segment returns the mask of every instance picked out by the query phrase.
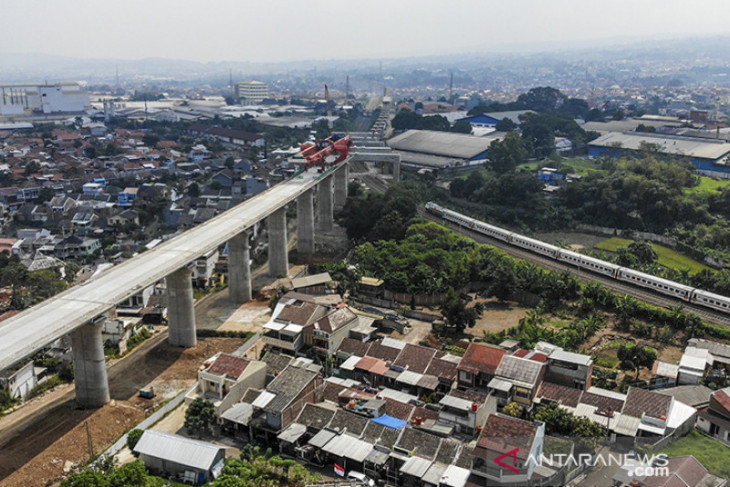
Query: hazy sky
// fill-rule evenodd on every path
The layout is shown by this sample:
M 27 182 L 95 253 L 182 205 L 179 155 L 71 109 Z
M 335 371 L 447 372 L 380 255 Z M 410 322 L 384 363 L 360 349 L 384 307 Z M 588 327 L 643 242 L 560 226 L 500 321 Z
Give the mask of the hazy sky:
M 449 0 L 256 0 L 0 0 L 0 52 L 34 52 L 72 56 L 132 59 L 160 57 L 208 61 L 288 61 L 300 59 L 379 58 L 482 51 L 499 46 L 520 43 L 537 49 L 548 44 L 603 39 L 704 36 L 730 33 L 730 0 Z

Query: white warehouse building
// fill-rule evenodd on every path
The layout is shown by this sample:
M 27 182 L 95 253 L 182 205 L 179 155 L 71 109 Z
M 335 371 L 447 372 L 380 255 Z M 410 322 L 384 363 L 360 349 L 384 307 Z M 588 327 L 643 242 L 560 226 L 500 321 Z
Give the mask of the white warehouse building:
M 34 112 L 46 114 L 65 112 L 81 112 L 90 106 L 89 95 L 81 89 L 78 83 L 72 82 L 64 82 L 48 84 L 0 84 L 0 114 L 5 116 L 30 114 Z

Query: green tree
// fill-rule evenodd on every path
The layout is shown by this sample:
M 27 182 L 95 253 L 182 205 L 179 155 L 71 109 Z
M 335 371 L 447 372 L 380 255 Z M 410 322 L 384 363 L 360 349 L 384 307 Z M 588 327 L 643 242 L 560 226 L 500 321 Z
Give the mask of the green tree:
M 189 406 L 185 414 L 184 426 L 189 433 L 198 435 L 205 434 L 213 435 L 215 431 L 215 427 L 217 420 L 215 409 L 212 403 L 202 398 L 197 398 Z
M 55 193 L 53 189 L 49 187 L 44 187 L 40 190 L 38 198 L 34 201 L 38 204 L 42 204 L 49 201 L 55 197 Z
M 501 174 L 513 171 L 517 165 L 526 159 L 527 153 L 523 145 L 520 135 L 516 132 L 509 132 L 502 141 L 496 140 L 491 143 L 488 153 L 488 158 L 494 171 Z
M 142 140 L 145 146 L 149 147 L 156 148 L 158 143 L 160 142 L 160 137 L 154 134 L 150 133 L 147 133 L 143 135 Z
M 496 131 L 509 132 L 517 129 L 517 124 L 511 119 L 506 117 L 496 123 L 495 127 Z
M 198 184 L 194 182 L 188 186 L 187 189 L 187 194 L 191 197 L 199 197 L 200 195 L 200 189 Z
M 503 409 L 503 413 L 513 417 L 520 418 L 523 412 L 523 407 L 517 403 L 513 401 L 506 405 Z
M 130 451 L 134 451 L 134 448 L 144 433 L 144 431 L 136 428 L 132 430 L 127 434 L 127 446 L 129 447 Z
M 556 113 L 563 104 L 567 97 L 558 90 L 551 87 L 537 87 L 531 89 L 526 93 L 519 95 L 517 103 L 525 109 L 533 110 L 542 113 L 552 114 Z
M 482 303 L 478 303 L 471 307 L 467 307 L 467 302 L 459 297 L 454 288 L 450 288 L 447 292 L 441 304 L 441 312 L 446 321 L 448 327 L 457 332 L 463 332 L 466 327 L 472 328 L 476 324 L 476 320 L 481 317 L 484 310 Z
M 622 369 L 636 370 L 636 380 L 638 380 L 641 367 L 650 368 L 657 359 L 656 351 L 651 347 L 635 345 L 622 345 L 618 350 L 617 355 L 621 363 Z
M 464 120 L 457 120 L 451 128 L 451 131 L 456 133 L 471 134 L 472 132 L 472 128 L 470 123 Z

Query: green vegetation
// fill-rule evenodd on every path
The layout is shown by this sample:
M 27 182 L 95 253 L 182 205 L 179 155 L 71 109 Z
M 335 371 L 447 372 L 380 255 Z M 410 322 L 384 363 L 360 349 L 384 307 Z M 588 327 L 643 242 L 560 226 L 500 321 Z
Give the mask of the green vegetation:
M 127 341 L 127 348 L 128 352 L 132 350 L 140 344 L 152 336 L 152 334 L 146 327 L 142 327 L 139 331 L 130 337 Z
M 186 411 L 185 416 L 184 426 L 189 433 L 200 435 L 206 433 L 211 435 L 214 434 L 217 421 L 217 417 L 214 406 L 211 402 L 201 398 L 196 398 L 190 405 Z
M 597 423 L 593 422 L 586 418 L 578 418 L 563 408 L 559 407 L 557 403 L 550 403 L 549 405 L 541 406 L 532 414 L 532 419 L 544 422 L 546 427 L 546 435 L 557 435 L 565 437 L 572 437 L 576 438 L 576 450 L 579 452 L 594 451 L 600 442 L 606 435 L 605 429 Z
M 104 457 L 98 464 L 81 472 L 73 474 L 61 483 L 61 487 L 162 487 L 168 483 L 161 478 L 149 475 L 143 463 L 138 460 L 122 466 L 117 466 L 114 458 L 108 458 Z
M 247 444 L 242 451 L 240 459 L 226 459 L 221 475 L 211 484 L 215 487 L 265 487 L 276 485 L 295 487 L 302 487 L 306 484 L 319 481 L 319 474 L 312 474 L 302 464 L 292 459 L 283 459 L 277 455 L 273 455 L 270 447 L 264 454 L 260 454 L 260 448 Z
M 711 195 L 728 188 L 728 181 L 716 179 L 706 176 L 697 176 L 700 183 L 696 186 L 682 189 L 685 195 Z
M 708 438 L 696 431 L 691 431 L 689 434 L 666 447 L 660 452 L 670 456 L 677 456 L 692 455 L 713 474 L 723 478 L 730 478 L 730 449 L 719 441 L 714 439 Z
M 661 266 L 678 271 L 687 270 L 694 275 L 704 270 L 713 271 L 711 268 L 670 248 L 657 244 L 651 242 L 651 246 L 657 254 L 657 263 Z M 616 237 L 612 237 L 593 246 L 598 249 L 616 253 L 622 248 L 626 247 L 634 243 L 632 240 Z
M 134 451 L 134 448 L 144 433 L 144 431 L 136 428 L 127 433 L 127 441 L 126 443 L 130 451 Z
M 471 307 L 467 307 L 466 301 L 460 298 L 454 289 L 450 288 L 444 297 L 441 304 L 441 312 L 446 321 L 446 326 L 454 332 L 462 332 L 467 327 L 472 328 L 475 324 L 477 319 L 480 318 L 484 310 L 483 303 L 478 303 Z
M 620 361 L 617 356 L 609 355 L 597 355 L 594 359 L 595 365 L 606 368 L 610 369 L 614 369 L 618 365 Z
M 10 255 L 6 252 L 0 252 L 0 287 L 10 288 L 11 300 L 10 305 L 11 309 L 21 310 L 40 302 L 64 290 L 68 285 L 56 271 L 50 269 L 28 272 L 27 268 L 20 261 L 18 255 Z

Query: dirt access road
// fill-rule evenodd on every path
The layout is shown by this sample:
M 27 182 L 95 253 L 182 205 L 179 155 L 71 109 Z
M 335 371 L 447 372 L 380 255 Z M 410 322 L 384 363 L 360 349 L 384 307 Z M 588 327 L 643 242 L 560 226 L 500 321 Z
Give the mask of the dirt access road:
M 170 346 L 166 340 L 168 333 L 162 332 L 141 345 L 122 360 L 111 365 L 108 370 L 112 402 L 96 410 L 80 410 L 76 408 L 72 384 L 42 397 L 39 401 L 0 420 L 0 486 L 45 486 L 64 477 L 64 465 L 88 461 L 88 445 L 85 423 L 88 422 L 94 451 L 99 452 L 108 446 L 125 431 L 140 422 L 158 404 L 172 397 L 180 391 L 191 386 L 196 378 L 198 366 L 207 358 L 219 351 L 230 352 L 242 344 L 243 340 L 234 338 L 208 338 L 200 340 L 195 348 L 185 349 Z M 138 388 L 153 385 L 158 396 L 151 401 L 137 397 Z

